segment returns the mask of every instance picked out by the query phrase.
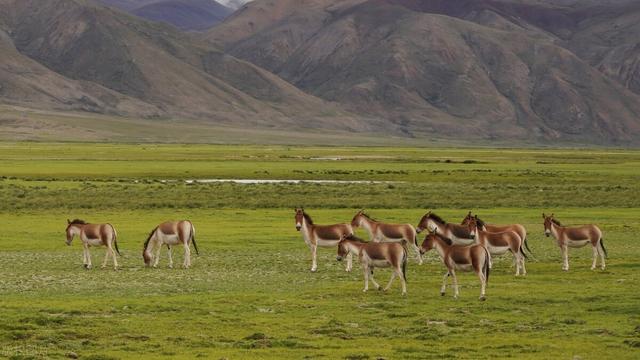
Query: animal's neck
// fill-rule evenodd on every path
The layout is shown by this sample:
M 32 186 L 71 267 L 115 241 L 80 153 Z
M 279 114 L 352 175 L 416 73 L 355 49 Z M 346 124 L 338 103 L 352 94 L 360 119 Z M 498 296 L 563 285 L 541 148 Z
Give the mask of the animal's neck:
M 365 230 L 369 232 L 370 236 L 373 233 L 376 222 L 367 218 L 363 218 L 363 219 L 361 222 L 362 226 Z
M 362 242 L 348 240 L 347 243 L 347 244 L 349 251 L 350 252 L 355 255 L 357 255 L 364 244 L 365 243 L 360 243 Z
M 552 234 L 555 238 L 559 238 L 559 234 L 562 227 L 553 222 L 551 222 L 551 226 L 550 229 Z
M 310 234 L 313 226 L 309 224 L 308 223 L 305 217 L 302 221 L 302 226 L 301 231 L 302 229 L 303 237 L 307 240 L 311 239 L 310 238 Z
M 437 239 L 434 243 L 434 247 L 438 253 L 441 258 L 444 259 L 445 252 L 445 248 L 448 246 L 442 242 L 444 241 Z

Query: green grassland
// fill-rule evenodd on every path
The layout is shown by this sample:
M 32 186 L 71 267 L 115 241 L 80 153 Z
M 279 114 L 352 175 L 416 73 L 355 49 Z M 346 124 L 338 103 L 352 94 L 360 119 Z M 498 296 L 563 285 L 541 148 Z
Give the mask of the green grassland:
M 0 143 L 0 358 L 63 358 L 76 355 L 83 359 L 148 358 L 313 359 L 535 358 L 634 359 L 640 352 L 640 241 L 640 152 L 628 150 L 491 149 L 189 145 L 145 145 Z M 527 263 L 528 276 L 516 278 L 508 256 L 497 260 L 491 273 L 486 302 L 478 302 L 479 284 L 474 274 L 459 274 L 461 297 L 438 296 L 444 268 L 433 253 L 421 267 L 411 258 L 408 268 L 408 297 L 400 296 L 399 282 L 388 292 L 362 293 L 362 271 L 345 272 L 333 249 L 319 250 L 319 272 L 310 273 L 310 253 L 294 227 L 293 207 L 304 206 L 318 224 L 348 221 L 362 207 L 381 220 L 414 223 L 429 209 L 456 223 L 471 209 L 491 222 L 520 222 L 529 229 L 529 243 L 535 258 Z M 200 256 L 194 256 L 192 269 L 168 269 L 164 250 L 159 269 L 143 268 L 141 246 L 148 232 L 161 220 L 190 218 L 196 226 Z M 609 255 L 607 271 L 590 271 L 591 249 L 570 250 L 570 272 L 561 272 L 560 254 L 552 239 L 543 236 L 540 213 L 553 211 L 561 221 L 571 224 L 594 222 L 602 227 Z M 99 269 L 105 250 L 92 249 L 94 269 L 83 270 L 78 239 L 69 248 L 63 244 L 66 219 L 78 217 L 94 222 L 110 222 L 118 228 L 121 270 Z M 367 180 L 385 182 L 361 184 L 282 184 L 184 183 L 186 179 L 239 179 Z M 391 272 L 378 269 L 375 277 L 383 283 Z M 174 251 L 174 262 L 181 264 L 181 251 Z

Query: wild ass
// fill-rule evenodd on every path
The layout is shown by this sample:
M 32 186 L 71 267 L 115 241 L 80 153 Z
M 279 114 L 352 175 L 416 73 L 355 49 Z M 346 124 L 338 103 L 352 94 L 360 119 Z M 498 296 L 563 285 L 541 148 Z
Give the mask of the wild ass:
M 161 248 L 163 244 L 168 247 L 169 267 L 172 268 L 173 264 L 171 249 L 171 245 L 182 245 L 184 248 L 184 258 L 183 267 L 188 269 L 191 265 L 191 259 L 190 244 L 192 242 L 197 255 L 199 254 L 195 239 L 195 229 L 191 221 L 187 220 L 172 222 L 165 222 L 160 224 L 151 231 L 144 244 L 143 254 L 143 258 L 146 266 L 150 266 L 157 267 L 159 261 Z M 155 254 L 152 253 L 155 248 Z
M 577 248 L 582 247 L 590 243 L 592 247 L 593 259 L 591 269 L 593 270 L 596 268 L 598 255 L 600 255 L 601 261 L 601 269 L 605 270 L 605 259 L 607 256 L 607 251 L 603 243 L 602 231 L 597 226 L 592 224 L 573 227 L 562 226 L 560 222 L 554 218 L 554 213 L 547 217 L 543 212 L 542 216 L 544 220 L 544 233 L 548 238 L 551 234 L 556 239 L 556 243 L 560 247 L 563 258 L 563 264 L 562 268 L 565 272 L 569 270 L 568 253 L 568 247 Z
M 372 242 L 399 242 L 406 241 L 407 244 L 411 244 L 416 254 L 418 262 L 421 265 L 423 261 L 417 242 L 417 233 L 415 228 L 410 224 L 390 224 L 377 221 L 365 213 L 364 210 L 360 210 L 354 217 L 351 222 L 351 226 L 355 228 L 362 227 L 367 231 Z
M 451 240 L 439 234 L 434 231 L 427 234 L 421 246 L 421 251 L 423 254 L 435 248 L 447 269 L 447 273 L 445 273 L 440 293 L 443 297 L 445 294 L 447 280 L 450 275 L 453 279 L 454 293 L 454 298 L 458 298 L 459 294 L 456 270 L 465 271 L 474 271 L 480 280 L 481 285 L 480 300 L 486 300 L 485 293 L 490 271 L 489 267 L 490 255 L 487 249 L 481 245 L 477 244 L 468 246 L 454 245 Z
M 437 233 L 451 240 L 454 245 L 470 245 L 474 243 L 474 239 L 470 234 L 468 227 L 451 223 L 448 223 L 439 216 L 429 210 L 421 219 L 415 230 L 419 233 L 426 229 L 432 232 L 437 230 Z
M 301 231 L 305 242 L 311 251 L 312 257 L 312 263 L 311 272 L 317 271 L 317 247 L 336 247 L 344 236 L 353 235 L 353 228 L 348 224 L 318 225 L 314 224 L 310 216 L 305 212 L 303 208 L 295 208 L 295 226 L 297 231 Z M 347 262 L 346 271 L 352 271 L 352 256 L 348 255 Z
M 83 246 L 83 264 L 86 269 L 90 269 L 92 266 L 91 257 L 89 249 L 90 246 L 106 246 L 107 248 L 104 260 L 102 264 L 102 268 L 106 267 L 109 257 L 113 257 L 114 270 L 118 268 L 118 263 L 116 257 L 116 251 L 119 256 L 120 254 L 117 244 L 117 234 L 115 228 L 110 224 L 90 224 L 80 219 L 75 219 L 72 221 L 67 219 L 66 236 L 66 244 L 70 246 L 74 237 L 78 236 L 82 242 Z
M 491 256 L 496 255 L 502 255 L 508 251 L 512 253 L 516 267 L 516 276 L 522 275 L 526 275 L 525 261 L 526 255 L 522 249 L 523 241 L 516 231 L 491 232 L 485 231 L 486 225 L 476 216 L 469 221 L 467 225 L 471 235 L 475 238 L 477 243 L 485 247 L 489 252 Z M 492 268 L 492 261 L 490 258 L 489 267 Z
M 375 281 L 373 273 L 374 268 L 379 268 L 392 267 L 393 271 L 388 284 L 383 290 L 387 292 L 396 276 L 400 278 L 402 285 L 402 295 L 406 295 L 406 271 L 407 255 L 406 242 L 366 242 L 355 236 L 351 235 L 349 236 L 344 236 L 338 245 L 337 260 L 341 261 L 345 256 L 354 255 L 358 256 L 363 268 L 365 285 L 363 291 L 364 292 L 368 291 L 369 278 L 373 283 L 377 290 L 381 289 L 380 285 Z
M 496 233 L 508 231 L 515 231 L 520 237 L 523 240 L 525 249 L 531 254 L 533 254 L 528 245 L 527 238 L 527 233 L 526 229 L 523 225 L 519 224 L 502 225 L 490 224 L 485 223 L 485 227 L 488 232 Z M 462 224 L 464 226 L 468 225 L 469 221 L 473 218 L 472 212 L 470 210 L 466 217 L 463 219 Z

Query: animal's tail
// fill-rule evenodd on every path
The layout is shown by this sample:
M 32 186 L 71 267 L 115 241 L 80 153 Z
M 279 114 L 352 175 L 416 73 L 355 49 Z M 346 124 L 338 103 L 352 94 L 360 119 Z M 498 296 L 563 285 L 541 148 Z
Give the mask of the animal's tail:
M 600 245 L 603 251 L 604 251 L 605 257 L 605 258 L 609 258 L 608 257 L 607 251 L 604 245 L 603 238 L 600 238 Z
M 406 280 L 406 274 L 407 258 L 408 258 L 407 254 L 407 250 L 405 248 L 404 251 L 402 263 L 402 269 L 403 277 L 406 282 L 407 278 Z
M 417 248 L 418 246 L 418 244 L 417 233 L 414 233 L 414 243 Z
M 196 242 L 195 233 L 195 229 L 193 224 L 192 224 L 190 220 L 189 222 L 191 226 L 191 239 L 195 250 L 197 255 L 199 255 L 199 253 Z
M 117 233 L 113 225 L 109 224 L 109 225 L 112 229 L 114 236 L 113 240 L 114 246 L 116 251 L 119 256 L 122 256 L 119 250 L 117 242 Z
M 526 259 L 528 260 L 529 259 L 522 246 L 522 244 L 519 249 L 520 254 Z
M 486 248 L 484 248 L 486 256 L 485 255 L 485 260 L 483 266 L 483 273 L 485 277 L 485 283 L 488 284 L 489 277 L 490 271 L 489 263 L 490 259 L 490 254 Z
M 524 244 L 527 251 L 531 254 L 533 254 L 529 247 L 526 235 L 524 239 Z

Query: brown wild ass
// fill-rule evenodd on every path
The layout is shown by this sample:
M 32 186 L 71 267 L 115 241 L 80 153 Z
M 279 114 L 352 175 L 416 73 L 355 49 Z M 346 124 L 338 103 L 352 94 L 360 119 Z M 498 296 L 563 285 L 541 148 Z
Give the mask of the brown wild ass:
M 516 267 L 516 276 L 522 275 L 526 275 L 525 261 L 526 255 L 522 249 L 523 241 L 516 231 L 490 232 L 484 230 L 486 227 L 483 221 L 479 219 L 476 214 L 467 224 L 471 235 L 475 238 L 477 243 L 485 247 L 491 256 L 496 255 L 502 255 L 508 251 L 512 253 Z M 490 259 L 489 267 L 492 268 L 492 260 Z
M 336 247 L 344 236 L 353 235 L 353 228 L 348 224 L 318 225 L 314 224 L 310 216 L 305 212 L 303 208 L 295 208 L 295 224 L 296 230 L 301 231 L 305 242 L 311 251 L 312 257 L 312 264 L 311 271 L 314 272 L 317 270 L 317 247 Z M 347 262 L 346 271 L 352 271 L 352 256 L 348 255 Z
M 532 252 L 528 246 L 527 237 L 527 233 L 526 229 L 523 225 L 519 224 L 503 225 L 489 224 L 485 223 L 485 227 L 486 231 L 496 233 L 508 231 L 515 231 L 520 237 L 523 240 L 525 249 L 531 254 Z M 470 210 L 469 212 L 462 222 L 462 225 L 466 226 L 473 217 L 472 213 Z
M 468 246 L 454 245 L 451 240 L 439 234 L 436 230 L 427 234 L 421 246 L 421 251 L 423 254 L 435 248 L 447 269 L 447 273 L 443 276 L 443 282 L 440 293 L 443 297 L 445 294 L 447 280 L 450 275 L 453 279 L 454 293 L 454 299 L 459 296 L 457 277 L 455 272 L 456 270 L 467 271 L 474 271 L 480 280 L 481 285 L 480 300 L 486 300 L 485 293 L 490 271 L 489 267 L 490 255 L 487 249 L 481 245 L 477 244 Z
M 352 255 L 358 256 L 363 268 L 365 285 L 363 291 L 364 292 L 368 291 L 369 278 L 373 283 L 377 290 L 381 289 L 380 285 L 375 281 L 373 273 L 374 268 L 381 268 L 390 267 L 394 269 L 388 284 L 383 290 L 388 291 L 395 277 L 399 278 L 402 284 L 402 295 L 406 295 L 406 271 L 407 255 L 406 242 L 366 242 L 354 235 L 344 236 L 338 245 L 337 260 L 341 261 L 345 256 Z
M 437 231 L 437 233 L 451 240 L 454 245 L 470 245 L 474 243 L 474 239 L 470 234 L 468 227 L 451 223 L 448 223 L 439 216 L 429 210 L 421 219 L 415 230 L 419 233 L 426 229 L 430 232 Z
M 591 243 L 593 254 L 593 259 L 591 269 L 594 270 L 597 265 L 597 258 L 600 254 L 601 262 L 601 269 L 605 270 L 605 259 L 607 256 L 606 248 L 604 247 L 602 233 L 598 226 L 592 224 L 573 227 L 562 226 L 560 222 L 554 218 L 554 213 L 547 217 L 543 212 L 542 216 L 544 220 L 544 233 L 548 238 L 551 234 L 556 239 L 556 243 L 560 247 L 563 258 L 563 264 L 562 268 L 565 272 L 569 270 L 568 252 L 568 247 L 579 248 Z
M 355 228 L 360 227 L 364 228 L 367 231 L 372 242 L 399 242 L 406 241 L 407 244 L 411 244 L 416 254 L 418 262 L 421 265 L 423 261 L 417 242 L 417 230 L 410 224 L 389 224 L 376 221 L 364 212 L 364 210 L 360 210 L 352 219 L 351 226 Z
M 169 267 L 172 268 L 173 264 L 171 249 L 171 245 L 182 245 L 184 248 L 184 258 L 183 267 L 188 269 L 191 265 L 191 259 L 190 244 L 192 242 L 197 255 L 199 254 L 195 239 L 195 229 L 191 221 L 187 220 L 172 222 L 165 222 L 160 224 L 151 231 L 144 244 L 143 254 L 143 258 L 146 266 L 150 266 L 157 267 L 159 261 L 161 248 L 163 244 L 168 247 Z M 156 250 L 155 254 L 152 252 Z
M 117 234 L 115 228 L 110 224 L 90 224 L 80 219 L 74 219 L 73 221 L 67 220 L 66 235 L 66 244 L 70 246 L 74 237 L 78 236 L 82 242 L 83 246 L 83 264 L 86 269 L 92 268 L 91 256 L 89 250 L 89 246 L 106 246 L 107 248 L 102 268 L 106 267 L 109 257 L 113 257 L 114 270 L 118 268 L 116 253 L 120 255 L 117 243 Z

